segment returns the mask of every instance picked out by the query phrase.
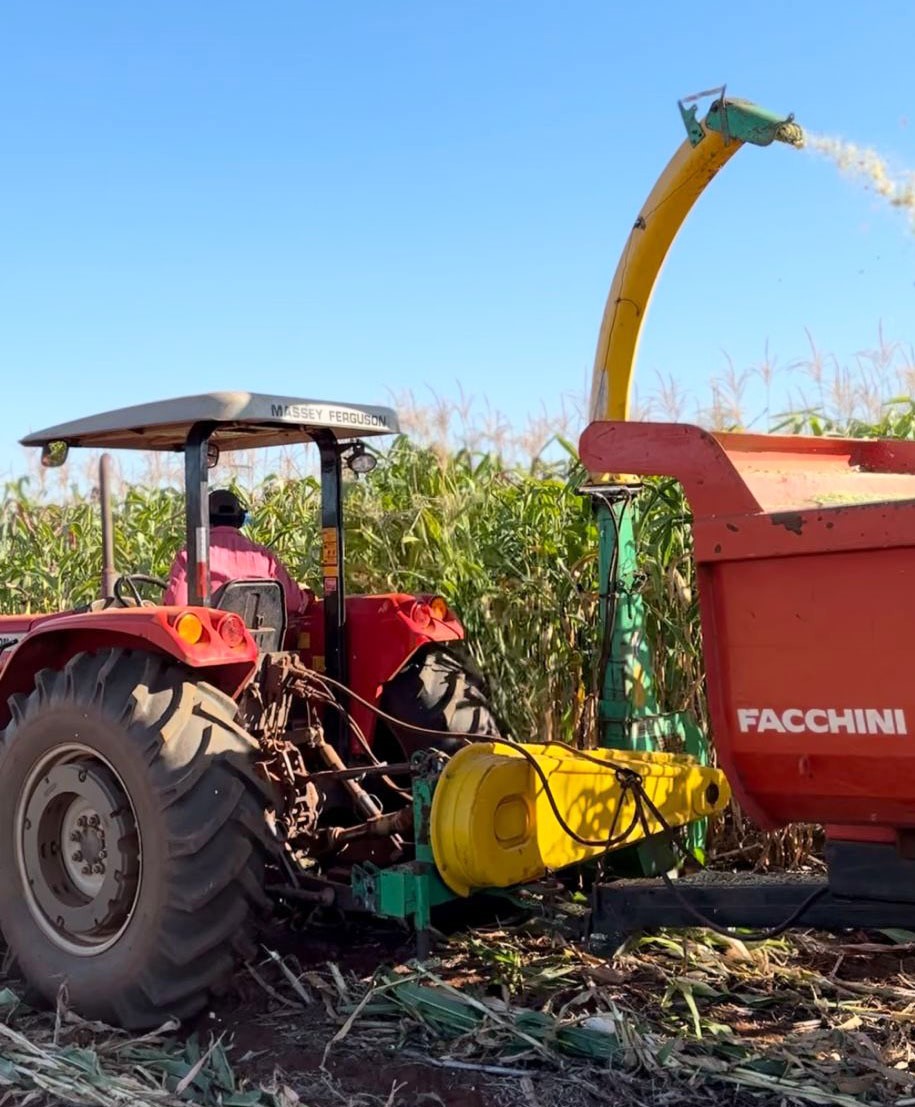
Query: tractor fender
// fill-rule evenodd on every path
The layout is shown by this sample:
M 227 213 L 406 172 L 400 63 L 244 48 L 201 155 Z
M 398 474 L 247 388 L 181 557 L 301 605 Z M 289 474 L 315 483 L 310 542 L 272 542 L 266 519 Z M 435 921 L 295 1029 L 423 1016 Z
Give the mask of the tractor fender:
M 6 726 L 11 718 L 7 704 L 11 695 L 30 692 L 40 669 L 60 670 L 75 654 L 116 647 L 163 655 L 190 669 L 200 671 L 206 682 L 235 698 L 254 673 L 257 662 L 257 647 L 247 631 L 238 645 L 230 645 L 220 636 L 219 629 L 228 613 L 201 608 L 151 606 L 136 608 L 115 608 L 43 618 L 32 626 L 13 647 L 0 653 L 0 727 Z M 175 625 L 180 617 L 189 612 L 197 616 L 203 629 L 197 642 L 189 642 L 179 635 Z
M 432 619 L 428 622 L 417 620 L 417 607 L 427 605 L 432 596 L 405 596 L 395 595 L 373 597 L 352 597 L 347 605 L 347 620 L 350 638 L 350 681 L 356 691 L 357 679 L 363 691 L 371 691 L 375 700 L 380 696 L 382 686 L 404 668 L 417 652 L 430 644 L 462 641 L 465 636 L 464 628 L 450 608 L 444 619 Z M 359 603 L 358 600 L 375 600 L 377 604 Z
M 465 638 L 464 628 L 450 607 L 443 618 L 421 618 L 422 610 L 433 598 L 432 594 L 415 595 L 392 593 L 388 594 L 347 596 L 346 617 L 348 641 L 348 685 L 360 699 L 379 706 L 384 686 L 405 667 L 418 652 L 433 643 L 457 643 Z M 297 642 L 305 663 L 321 671 L 324 664 L 323 602 L 319 600 L 309 606 Z M 378 716 L 355 698 L 349 708 L 354 721 L 370 743 L 373 739 Z

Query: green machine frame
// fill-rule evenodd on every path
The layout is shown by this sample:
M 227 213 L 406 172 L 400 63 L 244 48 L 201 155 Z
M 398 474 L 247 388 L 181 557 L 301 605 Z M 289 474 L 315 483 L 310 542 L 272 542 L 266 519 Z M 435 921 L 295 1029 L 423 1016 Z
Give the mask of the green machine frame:
M 441 879 L 435 866 L 430 839 L 430 818 L 435 784 L 444 765 L 444 758 L 436 750 L 417 751 L 411 762 L 415 858 L 412 862 L 383 868 L 367 862 L 353 867 L 350 886 L 355 905 L 360 909 L 379 916 L 396 919 L 411 919 L 416 933 L 417 956 L 421 961 L 429 955 L 431 940 L 431 908 L 457 898 Z
M 646 633 L 646 607 L 641 591 L 643 575 L 640 571 L 635 528 L 636 503 L 642 489 L 638 484 L 587 485 L 580 490 L 590 496 L 596 513 L 599 539 L 600 627 L 601 656 L 599 666 L 600 692 L 598 716 L 598 743 L 605 748 L 646 751 L 681 750 L 692 755 L 702 764 L 708 764 L 709 750 L 707 739 L 695 718 L 688 712 L 663 712 L 658 702 L 650 645 Z M 660 866 L 673 869 L 677 861 L 669 849 L 659 849 L 658 843 L 650 841 L 613 854 L 612 860 L 604 862 L 623 875 L 654 875 Z M 700 820 L 686 827 L 688 848 L 701 855 L 706 839 L 706 820 Z

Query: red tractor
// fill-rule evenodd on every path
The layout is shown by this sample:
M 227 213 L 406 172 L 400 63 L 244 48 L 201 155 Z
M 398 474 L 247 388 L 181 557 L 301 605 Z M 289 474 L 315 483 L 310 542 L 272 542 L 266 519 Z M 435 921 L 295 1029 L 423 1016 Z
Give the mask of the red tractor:
M 271 908 L 270 890 L 346 907 L 346 874 L 359 862 L 388 864 L 412 853 L 409 759 L 419 748 L 448 748 L 449 733 L 499 734 L 483 683 L 463 647 L 463 627 L 441 597 L 397 594 L 345 596 L 341 466 L 360 473 L 375 467 L 362 439 L 399 432 L 395 413 L 388 409 L 240 393 L 214 393 L 113 411 L 31 434 L 22 443 L 41 447 L 43 465 L 63 464 L 70 447 L 170 451 L 185 457 L 189 604 L 169 607 L 140 595 L 152 578 L 114 573 L 109 551 L 103 573 L 103 597 L 85 608 L 56 614 L 0 617 L 0 913 L 0 929 L 25 978 L 50 1001 L 63 983 L 80 1011 L 132 1028 L 198 1012 L 241 958 L 250 954 L 258 919 Z M 320 454 L 323 592 L 296 621 L 288 619 L 282 586 L 271 580 L 231 581 L 211 595 L 209 573 L 208 474 L 222 452 L 311 441 Z M 102 494 L 104 549 L 112 550 L 110 504 Z

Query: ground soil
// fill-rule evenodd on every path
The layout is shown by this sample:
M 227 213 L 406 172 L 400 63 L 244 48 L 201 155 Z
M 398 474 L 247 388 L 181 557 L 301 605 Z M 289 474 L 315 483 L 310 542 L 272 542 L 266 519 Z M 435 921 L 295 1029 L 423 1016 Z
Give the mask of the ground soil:
M 283 1006 L 243 969 L 224 996 L 190 1028 L 204 1033 L 228 1031 L 233 1037 L 232 1062 L 238 1073 L 255 1082 L 269 1082 L 278 1077 L 310 1107 L 384 1104 L 399 1107 L 426 1105 L 446 1107 L 494 1107 L 512 1102 L 523 1103 L 503 1081 L 478 1071 L 448 1069 L 394 1054 L 369 1056 L 344 1041 L 325 1054 L 326 1047 L 340 1027 L 319 1003 L 307 1008 Z M 277 924 L 263 936 L 263 946 L 283 957 L 293 956 L 303 969 L 325 970 L 330 962 L 336 964 L 342 973 L 368 977 L 381 965 L 405 962 L 415 955 L 413 940 L 402 930 L 360 922 L 341 921 L 339 926 L 313 928 L 299 932 Z
M 369 979 L 380 966 L 404 964 L 414 956 L 415 947 L 407 930 L 370 920 L 335 918 L 279 921 L 262 935 L 262 958 L 255 967 L 242 967 L 222 997 L 180 1032 L 182 1036 L 196 1032 L 203 1041 L 223 1034 L 235 1075 L 252 1084 L 279 1088 L 282 1107 L 560 1107 L 595 1107 L 599 1103 L 654 1102 L 650 1076 L 620 1094 L 623 1074 L 592 1070 L 588 1078 L 600 1086 L 576 1084 L 573 1070 L 553 1074 L 501 1077 L 477 1068 L 462 1069 L 437 1066 L 434 1059 L 371 1045 L 362 1032 L 372 1016 L 363 1016 L 352 1034 L 331 1045 L 341 1030 L 342 1005 L 338 993 L 328 995 L 312 987 L 310 1004 L 299 1003 L 273 954 L 307 981 L 310 972 L 319 985 L 333 978 L 330 966 L 337 966 L 340 980 Z M 839 972 L 843 981 L 868 981 L 875 986 L 909 983 L 915 978 L 915 949 L 911 944 L 894 949 L 879 945 L 879 936 L 862 933 L 810 944 L 804 958 L 805 967 L 829 977 Z M 808 1017 L 786 1005 L 768 1012 L 721 1012 L 734 1030 L 763 1049 L 792 1030 L 796 1017 Z M 653 967 L 649 960 L 623 972 L 615 965 L 595 965 L 590 971 L 595 981 L 617 985 L 650 994 L 661 985 L 653 981 Z M 717 1085 L 715 1104 L 761 1105 L 776 1102 L 768 1095 Z M 486 985 L 477 964 L 442 971 L 442 980 L 455 985 Z M 711 1102 L 697 1092 L 695 1103 Z

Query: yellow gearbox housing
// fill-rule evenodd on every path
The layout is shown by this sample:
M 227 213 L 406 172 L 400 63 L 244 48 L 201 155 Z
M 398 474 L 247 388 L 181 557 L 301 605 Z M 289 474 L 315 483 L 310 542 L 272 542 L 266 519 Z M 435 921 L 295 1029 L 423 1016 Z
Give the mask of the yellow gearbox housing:
M 679 827 L 725 809 L 731 796 L 727 781 L 721 770 L 701 765 L 688 755 L 603 749 L 587 751 L 587 758 L 571 747 L 556 743 L 515 745 L 480 742 L 466 746 L 453 756 L 440 776 L 434 792 L 430 818 L 430 834 L 434 861 L 443 881 L 458 895 L 467 896 L 476 890 L 514 886 L 607 852 L 606 840 L 613 838 L 617 850 L 646 837 L 632 791 L 621 786 L 619 769 L 631 770 L 641 778 L 641 787 L 669 826 Z M 580 838 L 600 845 L 582 845 L 560 825 L 533 762 L 541 769 L 562 819 Z M 649 835 L 663 831 L 664 825 L 645 803 L 643 809 Z

